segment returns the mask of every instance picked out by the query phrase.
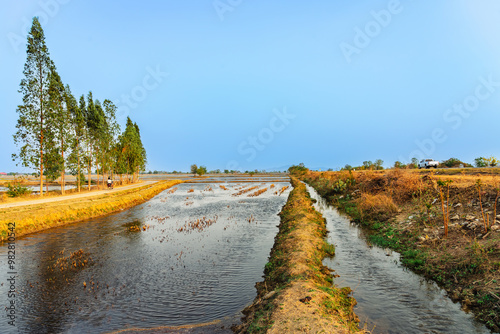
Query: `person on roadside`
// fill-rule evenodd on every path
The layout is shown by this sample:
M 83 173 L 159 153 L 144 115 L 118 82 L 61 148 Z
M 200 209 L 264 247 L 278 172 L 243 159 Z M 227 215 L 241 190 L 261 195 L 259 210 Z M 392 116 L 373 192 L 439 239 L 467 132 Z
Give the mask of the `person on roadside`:
M 113 180 L 112 182 L 111 177 L 108 177 L 107 183 L 108 189 L 113 189 Z

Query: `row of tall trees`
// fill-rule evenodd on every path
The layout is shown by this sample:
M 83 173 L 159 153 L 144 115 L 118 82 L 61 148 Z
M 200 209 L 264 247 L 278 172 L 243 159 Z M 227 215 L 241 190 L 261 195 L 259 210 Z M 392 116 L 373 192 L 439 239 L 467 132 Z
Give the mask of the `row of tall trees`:
M 92 170 L 97 173 L 97 183 L 102 179 L 103 186 L 107 175 L 119 174 L 122 181 L 124 173 L 131 183 L 138 179 L 139 172 L 145 170 L 146 160 L 146 153 L 141 140 L 139 127 L 128 118 L 124 132 L 120 134 L 120 127 L 116 120 L 116 106 L 109 100 L 100 101 L 94 98 L 91 91 L 87 96 L 82 95 L 78 102 L 71 91 L 69 85 L 64 85 L 54 63 L 50 58 L 43 30 L 38 20 L 35 16 L 27 41 L 27 58 L 19 91 L 23 96 L 23 103 L 16 108 L 19 115 L 14 140 L 19 149 L 18 153 L 13 155 L 13 159 L 21 162 L 23 166 L 35 169 L 40 179 L 40 194 L 43 195 L 43 186 L 44 176 L 49 180 L 61 179 L 61 190 L 64 194 L 66 172 L 71 172 L 76 178 L 79 192 L 85 179 L 83 174 L 87 174 L 88 189 L 90 190 Z

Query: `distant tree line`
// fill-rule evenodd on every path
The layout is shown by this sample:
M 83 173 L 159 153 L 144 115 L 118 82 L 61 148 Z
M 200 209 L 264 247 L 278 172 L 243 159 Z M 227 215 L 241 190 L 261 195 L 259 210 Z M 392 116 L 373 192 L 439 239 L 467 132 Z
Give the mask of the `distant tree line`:
M 125 130 L 120 134 L 120 127 L 116 120 L 116 106 L 109 100 L 100 101 L 93 98 L 92 92 L 81 96 L 78 101 L 71 92 L 69 85 L 64 85 L 46 46 L 44 32 L 36 16 L 27 38 L 27 56 L 19 91 L 23 96 L 22 104 L 17 107 L 18 118 L 14 140 L 19 149 L 18 153 L 13 155 L 13 159 L 21 162 L 24 167 L 34 168 L 40 179 L 40 194 L 43 195 L 43 179 L 52 180 L 61 177 L 61 190 L 64 194 L 65 175 L 68 171 L 76 177 L 79 192 L 85 181 L 85 174 L 87 174 L 88 189 L 90 190 L 92 170 L 98 174 L 97 181 L 103 184 L 108 175 L 118 174 L 122 181 L 125 174 L 127 181 L 135 182 L 140 172 L 146 168 L 146 153 L 141 140 L 139 127 L 128 118 Z
M 462 161 L 457 158 L 452 157 L 439 163 L 439 168 L 446 168 L 477 167 L 496 167 L 500 165 L 500 161 L 494 157 L 487 158 L 483 157 L 479 157 L 474 160 L 474 164 L 470 164 Z M 348 164 L 341 168 L 343 170 L 350 170 L 354 169 L 359 170 L 382 170 L 384 169 L 382 160 L 378 159 L 373 163 L 370 161 L 364 161 L 362 165 L 354 167 Z M 392 167 L 398 169 L 417 169 L 419 161 L 417 158 L 412 158 L 411 162 L 406 164 L 397 160 Z

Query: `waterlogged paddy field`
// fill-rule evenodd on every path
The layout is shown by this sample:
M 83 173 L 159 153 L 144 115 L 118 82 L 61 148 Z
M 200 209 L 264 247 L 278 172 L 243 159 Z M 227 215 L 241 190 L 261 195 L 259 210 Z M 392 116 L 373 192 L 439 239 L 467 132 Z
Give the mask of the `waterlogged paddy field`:
M 290 188 L 280 191 L 290 183 L 283 178 L 277 182 L 181 184 L 160 194 L 144 204 L 120 213 L 31 235 L 16 241 L 16 327 L 9 326 L 5 311 L 0 315 L 0 328 L 5 332 L 45 333 L 50 332 L 77 333 L 97 333 L 133 327 L 150 328 L 160 326 L 174 326 L 206 322 L 227 317 L 238 317 L 241 310 L 255 298 L 255 283 L 262 280 L 263 270 L 273 244 L 279 222 L 278 214 L 286 201 Z M 7 245 L 3 244 L 0 249 L 0 294 L 1 307 L 6 306 L 14 298 L 8 298 Z

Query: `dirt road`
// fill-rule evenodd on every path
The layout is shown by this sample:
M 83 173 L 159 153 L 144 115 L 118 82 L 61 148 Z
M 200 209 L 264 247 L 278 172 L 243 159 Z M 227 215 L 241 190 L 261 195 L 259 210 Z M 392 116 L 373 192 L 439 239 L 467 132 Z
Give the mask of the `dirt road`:
M 69 195 L 53 197 L 36 199 L 10 203 L 0 204 L 0 209 L 7 208 L 17 207 L 36 204 L 56 202 L 82 198 L 87 197 L 92 197 L 110 193 L 114 193 L 147 185 L 151 185 L 159 181 L 144 181 L 142 182 L 133 184 L 125 186 L 115 188 L 111 190 L 106 189 L 106 190 L 93 191 L 89 192 L 83 189 L 82 192 Z

